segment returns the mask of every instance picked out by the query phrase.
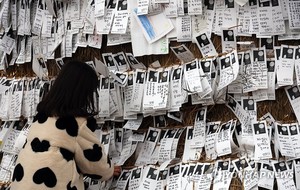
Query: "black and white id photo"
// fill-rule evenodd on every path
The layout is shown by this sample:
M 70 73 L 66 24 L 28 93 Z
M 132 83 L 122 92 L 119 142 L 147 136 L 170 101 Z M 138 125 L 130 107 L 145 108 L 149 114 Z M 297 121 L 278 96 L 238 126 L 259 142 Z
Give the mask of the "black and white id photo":
M 173 138 L 175 136 L 176 132 L 176 130 L 175 129 L 171 129 L 167 131 L 165 137 L 166 138 Z
M 183 9 L 185 10 L 183 10 L 185 15 L 188 14 L 188 2 L 189 1 L 185 0 L 183 2 Z
M 267 164 L 263 164 L 262 163 L 261 168 L 267 169 L 265 170 L 273 171 L 273 167 L 271 165 Z
M 300 48 L 296 48 L 295 51 L 295 59 L 300 59 Z
M 235 41 L 234 31 L 232 30 L 223 30 L 223 41 Z
M 219 161 L 217 165 L 217 169 L 218 171 L 229 170 L 229 165 L 230 165 L 229 161 Z
M 145 79 L 145 73 L 143 72 L 137 72 L 136 81 L 136 83 L 141 84 L 143 84 Z
M 197 68 L 197 65 L 195 61 L 193 61 L 193 62 L 185 64 L 186 70 L 187 71 L 189 71 Z
M 155 127 L 165 127 L 166 125 L 166 119 L 164 115 L 160 115 L 158 116 L 154 116 L 154 123 Z
M 231 59 L 231 64 L 237 63 L 236 62 L 236 60 L 235 53 L 231 53 L 230 55 Z
M 264 51 L 262 50 L 253 50 L 254 61 L 264 61 L 265 59 Z
M 238 171 L 241 171 L 249 166 L 247 161 L 245 158 L 238 160 L 233 163 L 235 164 Z
M 122 131 L 118 130 L 117 132 L 116 130 L 116 142 L 122 142 Z
M 268 72 L 275 72 L 275 61 L 273 60 L 267 60 L 267 66 Z
M 15 90 L 19 91 L 23 91 L 24 80 L 23 82 L 23 80 L 19 80 L 17 83 L 17 89 Z M 25 89 L 25 88 L 24 87 L 24 89 Z
M 281 162 L 279 162 L 274 164 L 275 172 L 279 172 L 277 173 L 282 172 L 287 170 L 287 168 L 286 163 L 283 161 Z
M 255 103 L 254 99 L 243 99 L 243 109 L 249 111 L 254 111 L 255 109 Z
M 243 60 L 243 55 L 244 57 L 243 53 L 238 53 L 238 59 L 239 65 L 241 65 Z
M 44 69 L 46 69 L 46 64 L 43 58 L 41 57 L 39 58 L 37 58 L 37 60 L 40 66 Z
M 229 130 L 232 124 L 230 123 L 232 122 L 227 122 L 226 124 L 222 126 L 221 130 Z
M 133 74 L 131 74 L 128 76 L 127 85 L 129 86 L 133 85 Z
M 191 140 L 193 137 L 193 131 L 194 129 L 193 128 L 189 128 L 188 131 L 187 140 Z
M 128 64 L 126 62 L 126 60 L 123 54 L 119 54 L 115 56 L 114 57 L 114 58 L 119 66 Z
M 109 2 L 107 6 L 108 9 L 114 9 L 116 7 L 117 1 L 118 0 L 109 0 Z
M 260 38 L 261 46 L 262 47 L 264 47 L 268 50 L 273 50 L 274 47 L 273 38 Z
M 207 7 L 207 10 L 214 10 L 214 0 L 205 0 L 205 3 Z
M 179 80 L 181 76 L 181 70 L 183 69 L 179 68 L 175 68 L 177 69 L 173 70 L 172 80 Z
M 283 47 L 282 50 L 282 58 L 289 59 L 293 59 L 294 48 L 293 50 L 293 48 Z
M 115 87 L 115 83 L 112 81 L 114 80 L 110 81 L 110 88 L 108 89 L 114 89 Z
M 141 168 L 138 168 L 133 170 L 131 175 L 131 179 L 137 179 L 141 177 Z
M 103 55 L 104 61 L 108 68 L 109 67 L 115 66 L 115 65 L 112 55 Z
M 271 3 L 270 5 L 270 1 L 264 1 L 266 2 L 261 2 L 259 3 L 259 7 L 270 7 Z
M 150 130 L 148 135 L 146 139 L 149 141 L 154 142 L 155 142 L 158 136 L 158 132 L 154 130 Z
M 167 170 L 163 170 L 159 172 L 159 175 L 158 180 L 163 180 L 167 179 L 168 173 L 168 171 Z
M 221 61 L 221 68 L 222 70 L 227 68 L 231 66 L 230 59 L 229 57 L 223 57 L 225 58 L 221 58 L 220 63 Z
M 156 180 L 158 174 L 158 170 L 154 168 L 150 167 L 148 172 L 146 176 L 147 176 L 147 178 L 151 179 Z
M 210 65 L 211 65 L 210 61 L 202 61 L 200 62 L 201 66 L 201 67 L 204 73 L 209 73 L 210 71 Z
M 107 78 L 102 78 L 101 81 L 101 89 L 108 89 L 109 85 L 109 79 Z
M 264 123 L 257 123 L 253 124 L 255 134 L 266 134 L 266 128 Z
M 175 175 L 179 174 L 180 170 L 180 166 L 178 165 L 174 165 L 176 166 L 171 166 L 169 169 L 169 176 Z
M 300 159 L 296 159 L 294 160 L 297 165 L 300 165 Z
M 71 21 L 68 21 L 67 24 L 67 30 L 70 30 L 68 31 L 72 30 L 71 23 Z
M 108 144 L 109 142 L 109 136 L 110 138 L 109 134 L 103 134 L 102 137 L 101 143 L 104 144 Z
M 237 103 L 230 95 L 228 102 L 228 106 L 234 111 L 236 110 Z
M 167 71 L 162 71 L 164 72 L 159 72 L 159 81 L 157 82 L 162 83 L 169 81 L 168 80 L 169 72 Z
M 234 0 L 225 0 L 225 7 L 228 8 L 234 8 L 234 2 L 235 4 Z
M 155 71 L 150 70 L 149 73 L 148 81 L 151 82 L 157 82 L 158 80 L 158 73 L 159 72 Z
M 118 3 L 117 8 L 118 12 L 120 10 L 127 10 L 127 0 L 119 0 Z
M 239 124 L 237 124 L 235 128 L 236 132 L 237 135 L 240 136 L 242 135 L 242 126 L 239 122 Z
M 140 63 L 137 61 L 133 55 L 127 55 L 127 57 L 129 61 L 132 65 L 136 65 Z
M 298 87 L 296 86 L 289 88 L 287 91 L 291 100 L 294 100 L 300 97 L 300 92 Z
M 271 0 L 272 7 L 280 6 L 279 5 L 279 0 Z
M 245 53 L 244 55 L 244 59 L 243 62 L 244 60 L 244 65 L 250 65 L 251 64 L 251 60 L 250 55 L 251 57 L 250 53 Z
M 165 130 L 161 130 L 160 135 L 158 142 L 160 143 L 161 141 L 164 137 L 167 131 Z
M 297 135 L 298 134 L 297 127 L 296 125 L 290 125 L 289 128 L 290 134 L 293 135 Z
M 123 172 L 119 179 L 121 181 L 125 181 L 129 178 L 130 174 L 130 171 L 126 171 L 128 172 Z
M 205 111 L 206 110 L 202 109 L 198 111 L 196 117 L 196 121 L 204 121 L 205 119 Z
M 210 44 L 210 42 L 206 34 L 204 33 L 196 37 L 196 39 L 200 47 L 203 47 Z
M 207 129 L 207 133 L 208 135 L 211 134 L 215 133 L 218 129 L 218 125 L 214 124 L 215 125 L 209 125 Z
M 257 1 L 259 0 L 249 0 L 249 5 L 252 6 L 257 5 Z
M 287 126 L 279 125 L 277 125 L 278 134 L 280 135 L 284 135 L 287 136 L 288 135 L 288 131 Z

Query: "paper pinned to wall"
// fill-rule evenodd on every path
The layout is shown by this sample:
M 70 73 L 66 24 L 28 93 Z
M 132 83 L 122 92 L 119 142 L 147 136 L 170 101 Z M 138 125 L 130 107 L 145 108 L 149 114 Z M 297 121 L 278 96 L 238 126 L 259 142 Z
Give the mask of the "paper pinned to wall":
M 143 118 L 142 116 L 137 116 L 139 117 L 135 120 L 128 120 L 127 123 L 122 127 L 124 128 L 134 130 L 138 130 L 138 129 L 140 126 L 142 122 Z
M 194 38 L 197 45 L 203 56 L 203 57 L 210 56 L 216 56 L 217 54 L 217 52 L 215 48 L 213 43 L 211 41 L 207 34 L 206 34 L 205 30 L 203 31 L 202 31 L 195 37 Z
M 169 33 L 174 27 L 170 19 L 166 18 L 166 16 L 162 13 L 161 13 L 154 15 L 147 15 L 149 16 L 141 15 L 137 15 L 137 9 L 133 9 L 132 13 L 144 35 L 146 39 L 150 44 L 157 41 Z
M 133 14 L 130 14 L 131 24 L 131 31 L 136 31 L 131 33 L 132 47 L 133 54 L 135 57 L 144 56 L 142 55 L 161 54 L 168 54 L 169 52 L 169 40 L 165 37 L 162 38 L 155 42 L 151 44 L 149 44 L 144 36 L 142 31 L 139 28 L 139 26 L 136 20 L 136 19 L 133 18 Z M 134 5 L 128 4 L 128 6 L 133 6 L 130 8 L 127 9 L 130 10 L 136 6 Z

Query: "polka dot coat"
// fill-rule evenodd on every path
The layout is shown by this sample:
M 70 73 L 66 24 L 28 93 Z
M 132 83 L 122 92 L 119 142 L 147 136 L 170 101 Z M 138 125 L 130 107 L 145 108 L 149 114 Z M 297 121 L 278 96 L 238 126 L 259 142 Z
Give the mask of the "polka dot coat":
M 96 123 L 95 119 L 91 119 L 68 117 L 59 118 L 49 117 L 39 113 L 35 118 L 24 146 L 18 157 L 12 178 L 11 190 L 31 190 L 35 189 L 44 190 L 65 190 L 84 190 L 83 176 L 85 175 L 95 179 L 106 180 L 112 177 L 113 173 L 113 167 L 109 159 L 105 154 L 99 140 L 94 134 Z

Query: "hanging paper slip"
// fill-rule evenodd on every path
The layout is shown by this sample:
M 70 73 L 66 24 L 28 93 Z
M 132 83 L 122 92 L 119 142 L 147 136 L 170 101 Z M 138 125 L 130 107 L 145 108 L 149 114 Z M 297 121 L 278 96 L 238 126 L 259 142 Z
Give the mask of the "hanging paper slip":
M 198 47 L 201 52 L 203 57 L 210 56 L 216 56 L 217 54 L 216 50 L 213 44 L 210 39 L 207 35 L 206 32 L 200 32 L 199 35 L 198 34 L 195 38 L 195 41 Z
M 158 40 L 163 37 L 171 31 L 174 27 L 170 19 L 166 18 L 163 13 L 161 13 L 154 15 L 149 16 L 143 15 L 137 15 L 137 10 L 136 8 L 133 12 L 133 14 L 137 22 L 142 30 L 145 37 L 150 44 Z

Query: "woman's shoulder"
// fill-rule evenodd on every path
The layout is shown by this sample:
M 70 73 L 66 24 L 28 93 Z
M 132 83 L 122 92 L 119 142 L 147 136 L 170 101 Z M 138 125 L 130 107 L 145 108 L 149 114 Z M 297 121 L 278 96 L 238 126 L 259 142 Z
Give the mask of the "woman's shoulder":
M 50 122 L 52 121 L 53 122 L 64 124 L 68 124 L 72 123 L 77 125 L 80 126 L 87 122 L 88 118 L 83 117 L 69 116 L 50 116 L 42 112 L 38 112 L 34 117 L 33 119 L 33 123 L 41 123 L 39 124 Z
M 55 122 L 56 125 L 63 126 L 77 125 L 80 129 L 81 127 L 85 127 L 89 128 L 92 131 L 94 132 L 96 130 L 97 126 L 97 122 L 95 118 L 93 117 L 86 117 L 68 116 L 60 116 L 62 117 L 54 116 L 49 116 L 46 114 L 42 112 L 38 112 L 34 118 L 33 121 L 34 124 L 36 122 L 40 124 L 45 123 L 51 122 L 49 123 Z
M 68 122 L 69 123 L 72 121 L 70 120 L 76 121 L 79 128 L 84 127 L 82 128 L 86 128 L 86 127 L 90 129 L 90 130 L 94 132 L 95 131 L 97 127 L 97 123 L 95 118 L 93 117 L 79 117 L 71 116 L 66 118 L 63 118 L 63 121 L 64 120 Z M 57 118 L 57 120 L 58 120 L 62 119 L 62 118 Z

